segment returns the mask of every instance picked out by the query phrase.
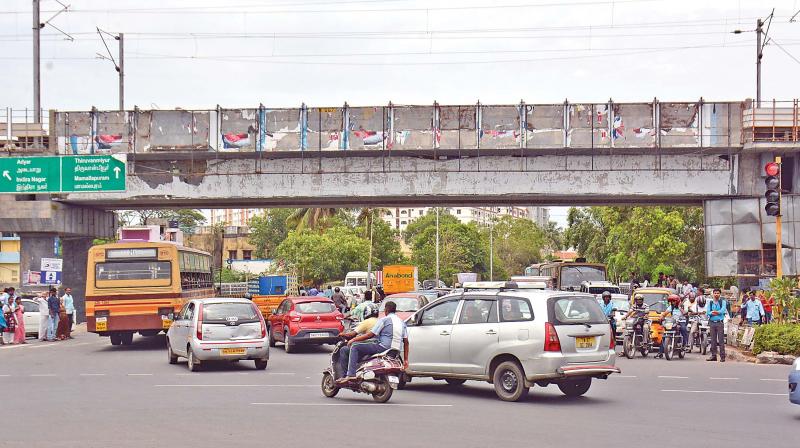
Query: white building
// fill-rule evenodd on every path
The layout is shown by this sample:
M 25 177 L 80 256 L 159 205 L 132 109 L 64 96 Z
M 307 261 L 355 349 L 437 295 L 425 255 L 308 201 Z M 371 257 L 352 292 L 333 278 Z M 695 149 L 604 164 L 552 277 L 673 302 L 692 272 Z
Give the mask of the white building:
M 213 225 L 218 223 L 222 223 L 228 226 L 241 227 L 245 227 L 249 225 L 250 219 L 264 211 L 264 209 L 212 209 L 210 212 L 210 224 Z
M 504 216 L 511 216 L 519 218 L 530 218 L 529 210 L 524 207 L 495 206 L 497 207 L 450 207 L 444 208 L 445 212 L 457 218 L 460 222 L 465 224 L 473 222 L 483 226 L 489 226 L 493 219 L 498 219 Z M 412 208 L 386 208 L 383 218 L 391 227 L 400 231 L 404 231 L 409 224 L 415 219 L 427 214 L 429 210 L 434 210 L 430 207 L 416 207 Z
M 535 222 L 538 226 L 543 228 L 547 226 L 550 221 L 550 209 L 545 207 L 529 206 L 527 209 L 529 219 Z

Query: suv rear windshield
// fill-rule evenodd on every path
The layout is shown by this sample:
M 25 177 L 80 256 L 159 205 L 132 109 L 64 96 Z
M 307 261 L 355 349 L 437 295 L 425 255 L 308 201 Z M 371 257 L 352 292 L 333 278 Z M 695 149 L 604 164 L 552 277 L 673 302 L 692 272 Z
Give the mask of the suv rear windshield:
M 593 324 L 600 324 L 607 323 L 607 319 L 603 314 L 602 310 L 597 302 L 594 298 L 582 297 L 559 297 L 551 300 L 550 304 L 552 315 L 553 324 L 560 325 Z
M 203 305 L 203 323 L 227 323 L 233 321 L 238 324 L 256 322 L 260 320 L 259 312 L 253 304 L 245 303 L 208 303 Z
M 334 304 L 330 302 L 305 302 L 296 304 L 296 312 L 303 314 L 318 314 L 331 313 L 335 311 Z

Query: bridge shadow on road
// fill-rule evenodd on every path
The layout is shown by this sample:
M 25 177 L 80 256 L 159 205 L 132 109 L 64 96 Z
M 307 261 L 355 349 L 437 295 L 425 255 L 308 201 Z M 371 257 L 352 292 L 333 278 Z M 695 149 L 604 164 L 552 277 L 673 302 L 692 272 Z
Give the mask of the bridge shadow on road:
M 419 391 L 427 394 L 438 395 L 442 397 L 461 397 L 476 398 L 499 401 L 493 389 L 489 386 L 485 387 L 481 387 L 467 383 L 462 386 L 452 386 L 445 384 L 414 384 L 413 382 L 406 385 L 405 390 L 410 391 Z M 549 406 L 562 406 L 566 407 L 573 406 L 603 406 L 612 402 L 609 400 L 588 396 L 573 398 L 568 398 L 560 394 L 553 394 L 545 393 L 543 388 L 539 387 L 533 387 L 527 395 L 520 399 L 520 402 L 526 402 L 540 404 L 545 404 Z

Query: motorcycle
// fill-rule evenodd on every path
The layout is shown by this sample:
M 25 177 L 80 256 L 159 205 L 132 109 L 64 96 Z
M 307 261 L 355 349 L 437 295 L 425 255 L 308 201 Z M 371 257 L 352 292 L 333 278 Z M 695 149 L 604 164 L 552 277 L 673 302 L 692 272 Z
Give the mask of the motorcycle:
M 344 376 L 345 372 L 339 372 L 339 366 L 338 361 L 341 348 L 346 345 L 346 341 L 343 340 L 337 343 L 331 355 L 330 366 L 324 370 L 321 386 L 323 395 L 329 398 L 335 397 L 342 388 L 351 390 L 358 393 L 370 394 L 377 403 L 385 403 L 391 398 L 394 389 L 399 388 L 403 371 L 403 363 L 397 350 L 388 350 L 371 356 L 359 363 L 355 380 L 349 382 L 343 386 L 336 383 L 335 379 Z
M 706 356 L 710 343 L 710 327 L 709 320 L 707 316 L 701 316 L 699 323 L 699 329 L 701 342 L 700 343 L 701 354 Z
M 671 360 L 676 353 L 682 360 L 684 358 L 686 348 L 680 330 L 680 322 L 672 317 L 665 317 L 662 323 L 664 330 L 663 338 L 664 356 L 667 360 Z
M 634 357 L 637 350 L 641 353 L 642 357 L 647 357 L 652 347 L 652 343 L 650 339 L 650 320 L 645 316 L 638 316 L 625 319 L 625 327 L 623 335 L 623 353 L 629 360 Z M 641 326 L 641 331 L 637 333 L 636 326 Z

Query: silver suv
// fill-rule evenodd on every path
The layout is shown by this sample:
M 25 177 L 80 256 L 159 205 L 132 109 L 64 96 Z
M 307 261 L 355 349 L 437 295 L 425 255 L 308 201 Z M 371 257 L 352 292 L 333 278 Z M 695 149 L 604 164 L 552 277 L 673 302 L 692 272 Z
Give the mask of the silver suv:
M 562 291 L 503 289 L 497 291 L 476 291 L 447 296 L 422 308 L 407 320 L 410 347 L 408 376 L 443 379 L 452 385 L 462 385 L 467 379 L 491 382 L 499 398 L 506 401 L 516 401 L 526 394 L 531 386 L 555 384 L 568 397 L 581 396 L 589 390 L 593 378 L 606 379 L 610 374 L 621 372 L 615 365 L 616 356 L 610 325 L 593 295 Z

